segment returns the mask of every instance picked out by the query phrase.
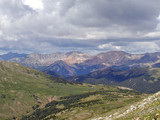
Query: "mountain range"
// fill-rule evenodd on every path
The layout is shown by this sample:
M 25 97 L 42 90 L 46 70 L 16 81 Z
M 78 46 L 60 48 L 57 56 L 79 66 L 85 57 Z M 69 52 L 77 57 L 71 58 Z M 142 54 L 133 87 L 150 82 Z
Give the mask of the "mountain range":
M 10 53 L 3 55 L 0 56 L 0 59 L 7 61 L 10 61 L 19 63 L 25 66 L 40 70 L 46 73 L 53 75 L 56 73 L 62 76 L 63 76 L 84 75 L 94 71 L 106 68 L 111 68 L 116 69 L 125 70 L 133 68 L 141 68 L 143 67 L 148 68 L 160 67 L 160 53 L 158 52 L 154 53 L 138 54 L 131 54 L 121 51 L 112 51 L 108 52 L 100 53 L 96 55 L 91 55 L 80 52 L 75 51 L 71 51 L 73 52 L 61 53 L 60 52 L 49 54 L 40 54 L 36 53 L 28 54 L 24 54 Z

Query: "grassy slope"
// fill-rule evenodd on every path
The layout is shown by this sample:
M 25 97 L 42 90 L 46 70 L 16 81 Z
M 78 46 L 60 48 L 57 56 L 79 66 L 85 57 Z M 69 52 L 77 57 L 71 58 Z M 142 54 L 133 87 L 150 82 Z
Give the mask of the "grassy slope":
M 110 120 L 110 119 L 117 120 L 159 120 L 160 118 L 160 92 L 157 93 L 153 95 L 149 95 L 151 96 L 147 97 L 141 101 L 139 102 L 137 102 L 131 105 L 126 106 L 122 108 L 118 109 L 115 111 L 109 114 L 104 117 L 102 117 L 91 119 L 94 120 L 99 120 L 97 119 L 101 118 L 101 120 L 107 120 L 105 119 Z
M 103 87 L 101 86 L 94 86 L 90 87 L 89 88 L 87 84 L 82 85 L 65 83 L 59 83 L 55 81 L 59 81 L 64 82 L 61 79 L 48 76 L 43 73 L 33 69 L 25 67 L 21 65 L 16 63 L 6 62 L 0 62 L 0 120 L 11 118 L 19 116 L 28 114 L 32 112 L 37 106 L 43 107 L 43 105 L 53 100 L 55 100 L 59 97 L 85 93 L 90 91 L 94 91 L 99 89 Z
M 120 108 L 123 108 L 124 106 L 132 104 L 142 99 L 145 95 L 132 91 L 128 90 L 124 90 L 112 87 L 108 87 L 108 89 L 98 90 L 100 91 L 86 93 L 84 94 L 68 96 L 69 97 L 63 97 L 46 105 L 44 108 L 38 109 L 32 114 L 28 116 L 23 117 L 23 119 L 22 120 L 67 120 L 84 120 L 99 116 L 105 115 L 109 112 L 113 111 Z

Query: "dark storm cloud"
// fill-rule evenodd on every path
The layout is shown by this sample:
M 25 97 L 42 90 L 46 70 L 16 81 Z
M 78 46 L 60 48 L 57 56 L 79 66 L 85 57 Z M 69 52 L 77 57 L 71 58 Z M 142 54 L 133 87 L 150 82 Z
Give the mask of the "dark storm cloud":
M 92 0 L 41 0 L 43 7 L 40 9 L 34 9 L 29 6 L 24 4 L 21 0 L 0 0 L 0 50 L 8 51 L 41 52 L 66 51 L 66 50 L 95 51 L 122 50 L 131 52 L 144 51 L 158 51 L 160 44 L 160 18 L 158 19 L 160 13 L 159 0 Z M 142 46 L 146 46 L 150 45 L 148 48 Z
M 152 0 L 154 1 L 148 0 L 119 0 L 121 1 L 113 0 L 103 0 L 99 1 L 95 0 L 75 0 L 73 3 L 73 7 L 71 4 L 70 7 L 66 10 L 62 10 L 66 12 L 65 14 L 69 22 L 74 23 L 72 24 L 80 25 L 86 27 L 105 27 L 117 25 L 123 26 L 130 29 L 141 30 L 145 31 L 147 28 L 147 30 L 151 30 L 155 28 L 158 22 L 157 17 L 159 14 L 160 6 L 159 8 L 160 1 L 158 0 Z M 66 4 L 68 4 L 67 2 L 66 0 Z

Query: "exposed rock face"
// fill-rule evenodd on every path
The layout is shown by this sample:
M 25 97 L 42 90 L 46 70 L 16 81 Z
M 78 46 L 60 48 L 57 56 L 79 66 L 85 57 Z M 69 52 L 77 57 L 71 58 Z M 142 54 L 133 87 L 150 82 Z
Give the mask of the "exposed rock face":
M 62 60 L 64 61 L 68 64 L 73 64 L 78 63 L 78 64 L 83 62 L 91 58 L 93 56 L 79 52 L 74 51 L 72 52 L 66 53 L 66 57 Z
M 62 60 L 68 64 L 70 65 L 76 63 L 80 63 L 92 57 L 90 55 L 79 52 L 74 51 L 72 52 L 67 53 L 63 53 L 57 52 L 59 53 L 45 54 L 40 54 L 34 53 L 29 55 L 24 58 L 26 59 L 22 58 L 18 58 L 20 59 L 14 58 L 16 59 L 11 59 L 10 61 L 18 62 L 26 66 L 38 69 L 40 69 L 45 66 L 48 66 L 52 64 L 57 61 Z

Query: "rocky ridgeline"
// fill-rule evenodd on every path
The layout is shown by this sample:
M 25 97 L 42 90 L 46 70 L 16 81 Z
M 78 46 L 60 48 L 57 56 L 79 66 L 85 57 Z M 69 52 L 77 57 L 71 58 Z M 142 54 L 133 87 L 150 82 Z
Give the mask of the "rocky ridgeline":
M 63 53 L 59 52 L 57 52 L 49 54 L 41 54 L 37 53 L 27 54 L 9 53 L 2 55 L 0 55 L 0 60 L 16 62 L 28 67 L 29 67 L 43 71 L 45 70 L 46 71 L 46 67 L 53 68 L 55 69 L 47 69 L 48 72 L 49 70 L 49 73 L 55 72 L 59 74 L 61 74 L 57 71 L 63 71 L 63 68 L 68 67 L 72 68 L 72 71 L 65 68 L 66 72 L 64 76 L 68 76 L 68 72 L 73 73 L 75 74 L 69 74 L 72 75 L 78 75 L 87 74 L 93 71 L 108 67 L 111 68 L 122 69 L 120 70 L 128 69 L 136 67 L 136 68 L 143 67 L 160 67 L 160 52 L 153 53 L 139 54 L 130 54 L 123 51 L 112 51 L 96 54 L 98 55 L 91 55 L 76 51 L 72 51 L 72 52 Z M 56 61 L 61 61 L 65 62 L 64 66 L 60 67 L 59 66 L 59 62 L 55 64 Z M 54 64 L 55 66 L 52 65 Z
M 108 116 L 104 117 L 94 118 L 90 120 L 111 120 L 120 119 L 118 120 L 125 118 L 126 118 L 132 115 L 133 116 L 133 120 L 141 120 L 141 116 L 145 116 L 143 115 L 147 116 L 147 114 L 149 119 L 149 114 L 153 114 L 152 113 L 156 115 L 154 116 L 158 118 L 153 118 L 153 120 L 160 120 L 159 111 L 160 113 L 160 92 L 157 92 L 157 93 L 151 96 L 150 96 L 142 101 L 140 102 L 135 103 L 137 104 L 132 105 L 124 111 L 124 110 L 121 111 L 120 109 L 119 112 L 117 112 Z M 156 112 L 158 113 L 153 113 Z M 156 107 L 156 111 L 155 109 Z

